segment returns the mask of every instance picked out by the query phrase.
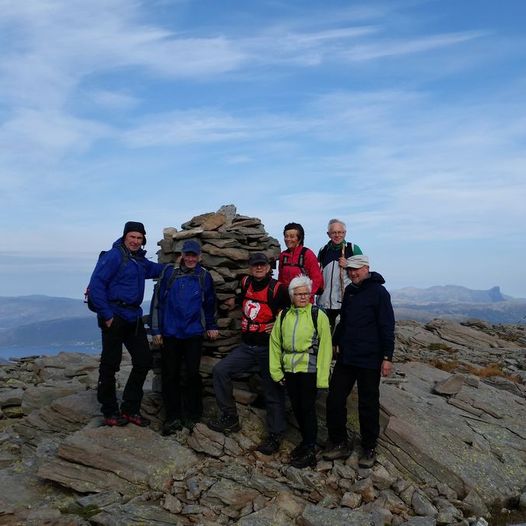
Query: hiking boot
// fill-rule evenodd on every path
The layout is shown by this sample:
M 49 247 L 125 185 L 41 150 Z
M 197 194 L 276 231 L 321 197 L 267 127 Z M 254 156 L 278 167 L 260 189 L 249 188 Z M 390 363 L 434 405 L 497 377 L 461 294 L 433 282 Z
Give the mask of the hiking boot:
M 348 440 L 345 440 L 339 443 L 330 445 L 323 451 L 322 455 L 323 459 L 332 461 L 338 459 L 346 459 L 351 455 L 352 451 L 352 447 Z
M 107 426 L 115 426 L 119 427 L 124 426 L 128 424 L 128 420 L 123 416 L 119 413 L 115 413 L 107 416 L 104 416 L 103 424 Z
M 139 413 L 131 414 L 123 412 L 122 415 L 129 423 L 132 423 L 140 427 L 147 427 L 149 426 L 151 422 L 149 418 L 144 417 Z
M 241 428 L 238 417 L 237 415 L 230 415 L 222 414 L 218 419 L 209 421 L 206 425 L 212 430 L 226 434 L 233 432 L 239 431 Z
M 360 468 L 372 468 L 376 461 L 376 450 L 373 448 L 364 448 L 362 454 L 359 459 L 358 464 Z
M 265 455 L 270 455 L 277 452 L 279 450 L 281 443 L 281 435 L 273 433 L 270 433 L 266 439 L 256 448 L 257 451 Z
M 317 462 L 314 448 L 311 446 L 306 446 L 302 454 L 291 460 L 290 464 L 294 467 L 300 469 L 307 467 L 315 467 Z
M 182 424 L 184 428 L 185 427 L 190 431 L 192 431 L 195 426 L 200 420 L 200 418 L 194 419 L 196 418 L 185 418 L 182 420 Z
M 164 436 L 168 436 L 173 434 L 177 431 L 182 430 L 183 426 L 181 420 L 177 418 L 173 418 L 173 419 L 168 420 L 164 423 L 162 431 L 162 435 Z
M 303 455 L 304 455 L 306 451 L 309 447 L 303 443 L 301 443 L 293 449 L 290 453 L 290 459 L 291 461 L 298 458 Z

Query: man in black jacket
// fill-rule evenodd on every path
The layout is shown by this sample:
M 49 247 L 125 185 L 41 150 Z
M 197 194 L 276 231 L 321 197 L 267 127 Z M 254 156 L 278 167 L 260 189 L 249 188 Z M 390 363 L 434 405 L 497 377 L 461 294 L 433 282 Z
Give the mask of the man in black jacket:
M 376 447 L 379 434 L 379 391 L 380 377 L 391 375 L 394 346 L 394 333 L 395 321 L 390 296 L 382 284 L 386 282 L 378 272 L 370 272 L 368 256 L 356 255 L 347 259 L 347 271 L 352 283 L 346 287 L 343 300 L 339 323 L 336 329 L 333 340 L 338 349 L 338 354 L 335 367 L 330 382 L 327 400 L 327 424 L 329 443 L 322 457 L 328 460 L 348 457 L 352 451 L 352 442 L 349 438 L 346 427 L 347 417 L 346 401 L 356 381 L 358 387 L 358 406 L 362 451 L 359 461 L 360 467 L 368 468 L 373 466 L 376 459 Z

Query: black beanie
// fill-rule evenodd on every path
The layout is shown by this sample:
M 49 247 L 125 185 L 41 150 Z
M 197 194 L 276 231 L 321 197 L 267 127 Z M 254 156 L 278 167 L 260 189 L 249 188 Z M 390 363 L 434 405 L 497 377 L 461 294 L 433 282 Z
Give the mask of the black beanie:
M 127 221 L 124 227 L 123 235 L 123 239 L 129 232 L 137 232 L 141 233 L 144 237 L 144 240 L 143 245 L 146 245 L 146 232 L 143 223 L 139 222 L 131 221 Z

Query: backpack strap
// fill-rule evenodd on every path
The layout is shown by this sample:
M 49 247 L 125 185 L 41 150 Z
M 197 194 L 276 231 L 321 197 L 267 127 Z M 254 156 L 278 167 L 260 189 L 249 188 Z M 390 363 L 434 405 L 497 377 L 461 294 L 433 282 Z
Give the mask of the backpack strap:
M 248 275 L 242 278 L 241 283 L 241 291 L 242 299 L 244 299 L 249 288 L 252 282 L 252 277 Z
M 182 271 L 181 273 L 180 267 L 175 264 L 172 266 L 173 270 L 172 273 L 168 279 L 165 290 L 165 295 L 166 295 L 174 283 L 176 279 L 182 275 Z
M 174 283 L 176 279 L 184 275 L 180 267 L 175 264 L 173 266 L 173 271 L 168 280 L 165 291 L 165 295 L 166 295 Z M 201 270 L 198 276 L 200 288 L 201 289 L 202 301 L 204 301 L 206 275 L 208 272 L 205 268 L 201 267 Z M 167 267 L 165 267 L 162 272 L 160 276 L 159 281 L 160 282 L 164 275 L 164 273 Z
M 284 254 L 282 260 L 282 266 L 292 266 L 301 268 L 302 274 L 305 274 L 304 269 L 304 263 L 305 255 L 307 251 L 307 247 L 303 246 L 299 255 L 297 263 L 289 263 L 289 253 Z
M 301 251 L 298 260 L 298 265 L 300 268 L 303 274 L 305 274 L 304 269 L 304 263 L 305 255 L 307 251 L 307 248 L 304 246 Z
M 277 310 L 274 300 L 275 296 L 281 285 L 273 278 L 271 278 L 268 285 L 267 290 L 267 302 L 275 318 Z
M 288 306 L 283 309 L 280 314 L 280 330 L 281 342 L 283 341 L 282 332 L 282 328 L 284 319 L 286 315 L 289 311 L 290 310 L 290 306 Z
M 206 275 L 210 273 L 205 269 L 206 268 L 201 267 L 201 271 L 199 275 L 199 282 L 201 291 L 202 303 L 203 304 L 204 304 L 205 296 L 205 285 Z
M 354 251 L 353 244 L 350 242 L 346 244 L 345 251 L 345 257 L 348 258 L 353 256 L 354 255 Z
M 318 257 L 317 258 L 319 263 L 323 265 L 324 261 L 328 248 L 329 245 L 327 244 L 321 248 L 318 253 Z
M 317 356 L 319 348 L 318 323 L 318 319 L 319 307 L 315 305 L 312 305 L 311 312 L 312 320 L 314 328 L 314 331 L 312 339 L 312 345 L 311 350 L 308 352 Z

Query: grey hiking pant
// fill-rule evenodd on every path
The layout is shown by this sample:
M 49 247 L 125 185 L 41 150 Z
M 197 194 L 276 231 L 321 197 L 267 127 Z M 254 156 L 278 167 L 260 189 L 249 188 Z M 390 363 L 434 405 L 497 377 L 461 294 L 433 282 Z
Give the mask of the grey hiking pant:
M 285 391 L 283 387 L 272 380 L 269 370 L 269 346 L 253 346 L 242 343 L 231 351 L 228 355 L 215 365 L 213 372 L 213 383 L 216 399 L 221 412 L 228 415 L 237 415 L 236 405 L 233 396 L 233 390 L 232 379 L 244 373 L 258 372 L 261 376 L 266 408 L 266 422 L 268 432 L 281 435 L 286 431 L 285 401 Z

